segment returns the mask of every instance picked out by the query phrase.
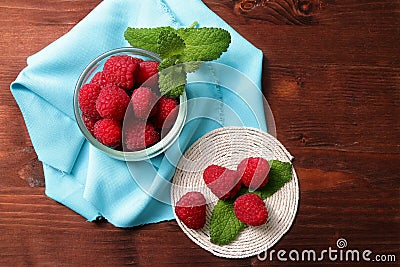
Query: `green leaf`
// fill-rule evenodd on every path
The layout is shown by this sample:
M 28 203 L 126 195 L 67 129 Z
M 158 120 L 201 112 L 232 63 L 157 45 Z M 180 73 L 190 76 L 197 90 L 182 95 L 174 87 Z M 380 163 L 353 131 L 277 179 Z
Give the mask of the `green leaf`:
M 270 169 L 268 182 L 264 187 L 260 189 L 262 198 L 266 198 L 271 196 L 276 192 L 288 182 L 291 180 L 292 176 L 292 164 L 289 162 L 282 162 L 277 160 L 273 160 L 271 161 L 270 162 Z
M 187 75 L 182 65 L 175 65 L 165 69 L 159 72 L 159 82 L 160 94 L 175 98 L 179 97 L 185 89 L 185 85 L 187 80 Z
M 176 56 L 173 56 L 163 59 L 158 68 L 159 71 L 175 65 L 181 65 L 186 73 L 190 73 L 195 71 L 200 68 L 200 67 L 203 62 L 199 61 L 193 62 L 184 62 L 182 63 L 179 56 L 178 55 L 174 55 Z
M 167 58 L 178 55 L 182 54 L 184 49 L 185 49 L 185 43 L 175 32 L 168 30 L 161 30 L 158 39 L 158 53 L 161 58 Z
M 188 73 L 194 72 L 195 71 L 200 68 L 200 67 L 203 62 L 199 61 L 196 61 L 192 62 L 186 62 L 182 63 L 184 67 L 184 70 Z
M 223 29 L 219 28 L 181 28 L 177 30 L 178 35 L 184 40 L 186 47 L 183 54 L 181 58 L 182 62 L 201 61 L 209 61 L 214 60 L 219 58 L 223 52 L 227 51 L 231 41 L 231 37 L 229 32 Z
M 167 26 L 168 27 L 146 28 L 133 28 L 129 27 L 125 30 L 124 35 L 125 38 L 131 46 L 151 51 L 151 52 L 158 53 L 159 41 L 159 36 L 161 31 L 172 31 L 170 32 L 177 31 L 171 27 Z
M 179 57 L 175 55 L 168 58 L 163 59 L 159 65 L 158 70 L 160 71 L 167 68 L 172 66 L 178 64 L 179 60 Z
M 227 201 L 219 200 L 215 206 L 212 213 L 210 224 L 210 241 L 215 244 L 222 245 L 228 244 L 236 239 L 240 232 L 242 230 L 247 226 L 238 220 L 234 214 L 233 205 L 233 201 Z

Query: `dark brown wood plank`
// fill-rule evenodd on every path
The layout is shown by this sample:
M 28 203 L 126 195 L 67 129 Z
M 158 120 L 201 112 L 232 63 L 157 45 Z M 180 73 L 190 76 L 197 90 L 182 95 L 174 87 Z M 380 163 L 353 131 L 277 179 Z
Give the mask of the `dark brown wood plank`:
M 24 0 L 16 2 L 5 0 L 0 1 L 1 14 L 0 18 L 3 24 L 3 30 L 7 26 L 15 26 L 17 20 L 23 18 L 24 20 L 17 24 L 20 26 L 42 25 L 51 27 L 54 26 L 69 25 L 71 27 L 77 23 L 97 5 L 101 1 L 76 1 L 72 0 L 60 1 L 48 1 L 44 0 L 40 1 L 34 1 Z
M 313 249 L 320 251 L 336 244 L 337 238 L 346 238 L 350 248 L 369 249 L 376 253 L 397 255 L 398 262 L 400 239 L 399 215 L 400 131 L 399 121 L 400 105 L 400 1 L 312 0 L 205 0 L 207 5 L 264 53 L 263 90 L 274 114 L 278 138 L 296 158 L 294 162 L 299 178 L 301 193 L 298 215 L 291 231 L 272 249 Z M 126 229 L 119 229 L 106 222 L 90 223 L 69 209 L 46 197 L 44 191 L 44 178 L 21 114 L 8 88 L 11 83 L 26 64 L 26 57 L 40 50 L 67 32 L 98 4 L 99 0 L 80 1 L 76 0 L 55 1 L 39 0 L 0 0 L 0 63 L 0 182 L 0 266 L 109 265 L 161 265 L 276 266 L 282 264 L 278 260 L 263 262 L 254 257 L 241 260 L 230 260 L 218 258 L 203 250 L 187 238 L 174 221 Z M 286 266 L 299 263 L 287 262 Z M 314 263 L 302 262 L 306 266 Z M 341 263 L 324 261 L 329 264 Z
M 270 88 L 266 93 L 272 109 L 279 130 L 278 135 L 290 145 L 346 151 L 373 152 L 378 154 L 387 153 L 399 153 L 398 136 L 400 136 L 400 128 L 397 122 L 400 111 L 400 92 L 397 87 L 400 83 L 399 68 L 356 66 L 350 67 L 335 65 L 333 66 L 307 66 L 303 68 L 275 66 L 269 68 L 271 77 Z

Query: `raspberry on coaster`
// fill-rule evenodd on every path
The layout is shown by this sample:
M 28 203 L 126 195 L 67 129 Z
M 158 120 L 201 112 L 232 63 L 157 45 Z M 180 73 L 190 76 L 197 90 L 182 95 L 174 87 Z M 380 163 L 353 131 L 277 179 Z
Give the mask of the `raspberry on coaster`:
M 268 218 L 268 212 L 266 208 L 265 204 L 261 197 L 257 195 L 252 193 L 248 193 L 241 196 L 236 199 L 234 203 L 234 212 L 237 219 L 246 224 L 252 226 L 259 226 L 265 224 Z
M 126 92 L 122 89 L 114 85 L 108 85 L 102 89 L 96 101 L 96 108 L 99 114 L 104 118 L 108 118 L 116 120 L 122 120 L 124 117 L 127 108 L 130 101 L 130 99 Z
M 217 165 L 210 165 L 204 170 L 203 175 L 203 179 L 207 186 L 218 198 L 223 200 L 233 198 L 237 194 L 241 187 L 241 183 L 239 173 L 233 170 L 228 169 Z
M 189 228 L 194 229 L 201 229 L 205 225 L 206 221 L 206 200 L 201 192 L 196 192 L 192 191 L 194 192 L 189 192 L 184 195 L 180 198 L 176 204 L 175 209 L 175 213 L 180 220 Z
M 114 84 L 121 88 L 125 90 L 129 90 L 133 88 L 136 79 L 135 77 L 137 72 L 139 68 L 140 59 L 132 57 L 128 55 L 119 55 L 117 56 L 112 56 L 105 62 L 102 73 L 103 73 L 104 77 L 108 84 Z
M 122 135 L 122 131 L 121 126 L 119 122 L 112 119 L 101 119 L 95 123 L 93 133 L 94 131 L 94 136 L 98 141 L 107 146 L 114 147 L 116 147 L 121 144 Z
M 157 100 L 157 95 L 153 93 L 151 89 L 146 87 L 139 87 L 133 91 L 131 98 L 131 101 L 133 108 L 134 113 L 136 118 L 142 119 L 146 119 L 152 115 L 154 109 L 152 108 L 154 107 Z
M 82 113 L 89 117 L 94 118 L 100 118 L 100 115 L 96 108 L 96 100 L 100 93 L 101 89 L 99 85 L 95 84 L 85 84 L 80 88 L 78 96 L 78 100 L 80 109 L 81 109 Z
M 237 167 L 237 171 L 240 173 L 242 182 L 245 186 L 253 190 L 256 190 L 266 185 L 268 181 L 268 177 L 270 166 L 267 160 L 263 158 L 259 157 L 249 157 L 251 158 L 246 158 L 241 161 Z

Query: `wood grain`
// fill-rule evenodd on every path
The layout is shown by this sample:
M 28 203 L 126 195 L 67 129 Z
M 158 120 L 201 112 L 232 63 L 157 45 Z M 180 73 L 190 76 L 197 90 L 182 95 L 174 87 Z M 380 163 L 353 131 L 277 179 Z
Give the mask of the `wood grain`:
M 292 229 L 273 249 L 313 249 L 320 251 L 336 244 L 338 238 L 346 238 L 350 248 L 369 249 L 378 254 L 395 254 L 400 259 L 399 195 L 400 151 L 400 0 L 374 0 L 244 0 L 240 1 L 220 0 L 206 0 L 205 3 L 235 29 L 264 53 L 263 90 L 274 114 L 278 138 L 295 157 L 294 163 L 298 173 L 301 191 L 298 215 Z M 97 0 L 80 1 L 76 0 L 51 1 L 43 0 L 0 0 L 0 63 L 0 169 L 0 266 L 111 266 L 130 265 L 153 266 L 193 265 L 244 266 L 276 266 L 281 264 L 278 260 L 263 262 L 254 257 L 240 260 L 228 260 L 215 257 L 198 247 L 185 236 L 174 221 L 127 229 L 118 229 L 106 222 L 89 223 L 72 211 L 45 196 L 43 174 L 18 107 L 9 90 L 9 86 L 26 64 L 26 58 L 62 36 L 91 11 L 101 1 Z M 321 263 L 301 262 L 305 266 Z M 299 263 L 288 262 L 284 265 L 293 265 Z M 341 263 L 325 261 L 330 264 Z

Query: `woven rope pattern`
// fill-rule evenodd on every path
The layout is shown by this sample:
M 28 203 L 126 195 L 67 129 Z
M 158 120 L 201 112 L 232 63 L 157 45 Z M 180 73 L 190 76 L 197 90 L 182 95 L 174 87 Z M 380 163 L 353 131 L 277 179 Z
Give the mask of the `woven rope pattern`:
M 218 199 L 206 186 L 202 178 L 203 171 L 209 164 L 215 164 L 235 170 L 237 165 L 244 157 L 256 156 L 290 162 L 293 158 L 290 154 L 277 139 L 267 133 L 254 128 L 240 127 L 223 127 L 208 133 L 198 140 L 188 149 L 179 163 L 173 179 L 173 185 L 171 189 L 171 201 L 173 208 L 181 196 L 190 191 L 198 191 L 204 194 L 205 198 L 210 202 L 207 206 L 207 219 L 206 224 L 201 230 L 193 230 L 188 228 L 176 218 L 178 224 L 189 238 L 201 247 L 219 257 L 234 258 L 243 258 L 253 256 L 261 253 L 272 247 L 290 228 L 296 216 L 299 194 L 298 180 L 294 168 L 292 180 L 272 196 L 265 200 L 269 215 L 268 221 L 265 225 L 257 227 L 248 227 L 243 230 L 235 241 L 227 245 L 221 246 L 210 243 L 209 225 L 212 211 Z

